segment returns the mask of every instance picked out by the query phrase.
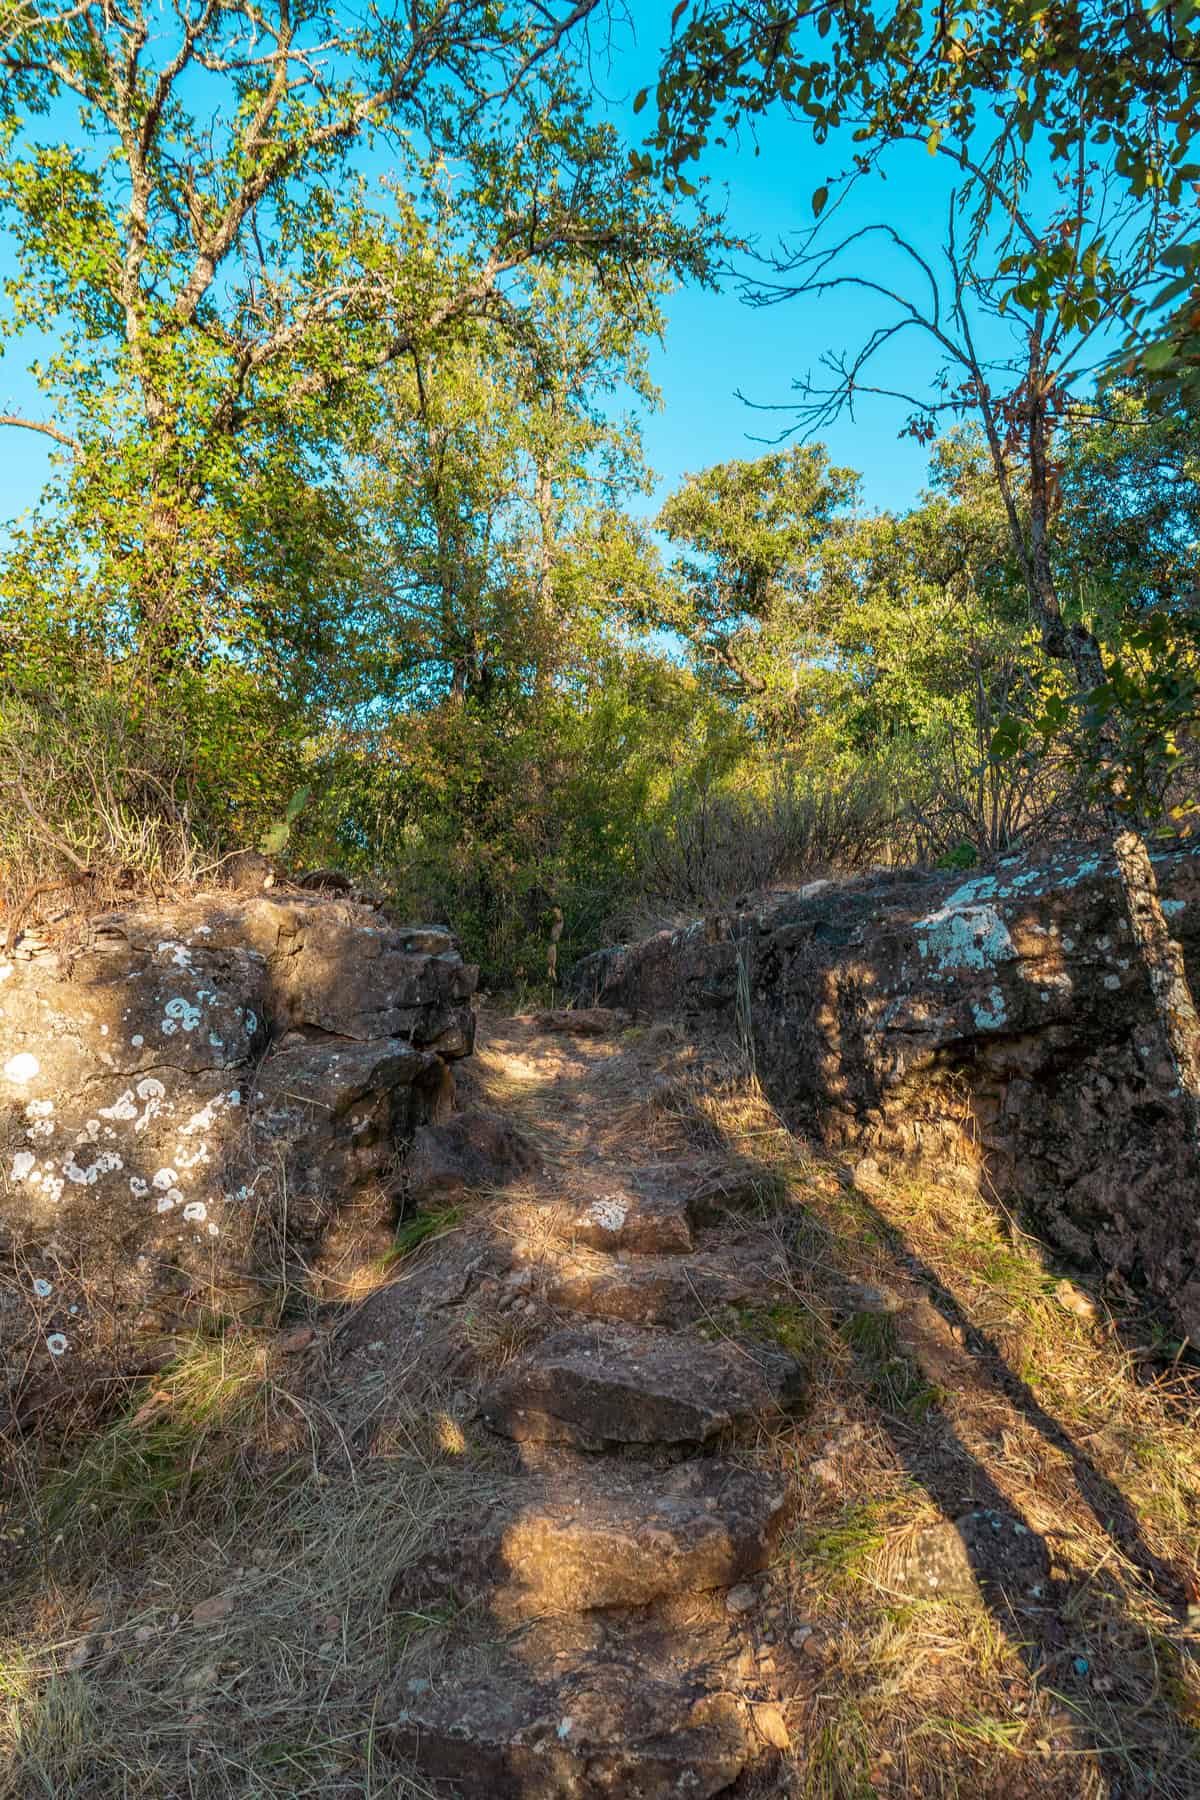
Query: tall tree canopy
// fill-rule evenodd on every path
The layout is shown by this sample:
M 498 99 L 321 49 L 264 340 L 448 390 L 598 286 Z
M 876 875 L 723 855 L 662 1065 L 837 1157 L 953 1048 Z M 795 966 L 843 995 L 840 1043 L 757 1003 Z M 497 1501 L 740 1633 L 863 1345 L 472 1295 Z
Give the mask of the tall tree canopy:
M 176 0 L 163 12 L 136 1 L 65 6 L 22 2 L 9 8 L 0 54 L 1 208 L 18 247 L 19 277 L 10 284 L 8 330 L 33 325 L 54 337 L 39 370 L 49 415 L 4 422 L 49 433 L 70 455 L 61 480 L 76 532 L 46 554 L 75 568 L 73 606 L 85 586 L 141 653 L 176 665 L 243 637 L 267 640 L 282 622 L 279 588 L 328 588 L 328 570 L 314 570 L 311 546 L 338 538 L 337 468 L 347 423 L 383 374 L 471 321 L 486 318 L 519 337 L 542 270 L 584 264 L 616 296 L 636 295 L 647 268 L 696 268 L 702 252 L 646 181 L 631 184 L 615 131 L 594 121 L 580 59 L 592 0 L 550 6 L 431 0 L 400 8 L 347 9 L 335 0 L 275 0 L 265 11 L 247 0 Z

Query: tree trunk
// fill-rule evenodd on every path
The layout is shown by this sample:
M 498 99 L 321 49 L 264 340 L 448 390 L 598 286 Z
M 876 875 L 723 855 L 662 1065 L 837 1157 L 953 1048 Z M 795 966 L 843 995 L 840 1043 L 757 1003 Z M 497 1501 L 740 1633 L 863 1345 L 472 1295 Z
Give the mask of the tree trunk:
M 1158 1016 L 1164 1031 L 1194 1140 L 1200 1144 L 1200 1021 L 1187 978 L 1181 947 L 1170 935 L 1162 909 L 1153 868 L 1144 838 L 1131 828 L 1119 829 L 1119 821 L 1112 840 L 1133 935 L 1145 964 Z

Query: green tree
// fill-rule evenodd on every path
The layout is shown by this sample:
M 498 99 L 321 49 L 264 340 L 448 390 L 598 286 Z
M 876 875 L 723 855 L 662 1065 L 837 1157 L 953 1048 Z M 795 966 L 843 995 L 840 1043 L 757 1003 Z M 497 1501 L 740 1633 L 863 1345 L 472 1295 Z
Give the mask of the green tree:
M 1198 686 L 1191 666 L 1173 653 L 1179 619 L 1159 610 L 1126 634 L 1127 648 L 1107 657 L 1089 617 L 1064 609 L 1055 523 L 1061 500 L 1061 439 L 1114 335 L 1136 320 L 1171 229 L 1159 196 L 1179 199 L 1184 178 L 1178 169 L 1161 183 L 1130 170 L 1125 116 L 1109 88 L 1031 55 L 1017 82 L 1004 58 L 935 27 L 938 75 L 924 58 L 925 13 L 903 10 L 888 31 L 856 5 L 830 51 L 806 62 L 783 19 L 769 45 L 755 26 L 702 11 L 668 58 L 660 93 L 659 141 L 677 163 L 698 151 L 725 90 L 733 94 L 732 114 L 779 100 L 811 121 L 819 141 L 833 126 L 848 125 L 859 143 L 846 184 L 879 172 L 888 156 L 917 137 L 956 171 L 945 234 L 938 250 L 906 238 L 890 223 L 838 231 L 839 209 L 824 186 L 813 197 L 818 223 L 757 290 L 762 303 L 803 296 L 827 301 L 844 288 L 876 297 L 882 319 L 856 350 L 826 358 L 826 379 L 799 382 L 798 424 L 811 433 L 870 391 L 908 406 L 910 430 L 929 440 L 950 419 L 974 418 L 982 429 L 1008 522 L 1011 545 L 1046 654 L 1071 672 L 1077 710 L 1092 729 L 1098 785 L 1134 937 L 1139 945 L 1196 1140 L 1200 1142 L 1200 1023 L 1178 947 L 1164 920 L 1145 836 L 1183 729 L 1195 718 Z M 944 359 L 940 379 L 918 393 L 874 374 L 879 353 L 912 333 L 933 342 Z M 1059 158 L 1054 200 L 1043 212 L 1030 147 L 1035 138 Z M 979 68 L 992 70 L 988 115 L 977 105 Z M 1047 714 L 1048 734 L 1071 715 L 1061 701 Z M 1018 749 L 1016 728 L 997 735 L 996 751 Z M 1163 172 L 1148 150 L 1138 167 Z M 850 16 L 863 27 L 860 36 L 844 29 Z M 718 18 L 714 43 L 703 29 Z M 875 248 L 892 253 L 881 267 Z
M 521 324 L 524 269 L 577 262 L 632 279 L 647 260 L 683 266 L 698 252 L 645 182 L 630 184 L 615 132 L 592 122 L 581 76 L 579 34 L 596 0 L 530 10 L 481 0 L 427 0 L 396 10 L 349 10 L 336 1 L 175 0 L 165 13 L 93 0 L 65 9 L 36 0 L 9 0 L 0 41 L 0 205 L 17 247 L 20 274 L 10 285 L 10 329 L 33 325 L 54 335 L 55 349 L 37 368 L 52 416 L 4 421 L 48 433 L 68 454 L 56 501 L 74 522 L 67 567 L 77 603 L 86 594 L 105 634 L 160 669 L 277 638 L 303 597 L 329 591 L 328 546 L 345 424 L 382 374 L 465 321 L 486 317 Z
M 363 445 L 353 494 L 371 549 L 360 576 L 367 593 L 369 676 L 379 704 L 419 706 L 469 698 L 486 711 L 494 697 L 543 693 L 559 671 L 577 666 L 601 639 L 621 598 L 617 590 L 647 564 L 623 527 L 622 502 L 649 484 L 637 428 L 614 408 L 620 396 L 655 400 L 645 372 L 645 342 L 660 327 L 654 270 L 644 269 L 639 291 L 617 303 L 591 275 L 541 269 L 530 274 L 528 312 L 519 335 L 486 320 L 394 367 L 384 387 L 386 410 Z
M 856 167 L 898 142 L 912 139 L 978 159 L 982 173 L 1001 190 L 1024 185 L 1031 145 L 1043 165 L 1074 163 L 1082 125 L 1134 200 L 1147 200 L 1155 231 L 1159 283 L 1128 316 L 1127 364 L 1193 403 L 1200 383 L 1200 244 L 1191 214 L 1192 191 L 1200 170 L 1193 144 L 1200 96 L 1200 16 L 1188 4 L 1121 7 L 1097 0 L 1029 6 L 1017 0 L 958 0 L 931 9 L 911 3 L 881 6 L 874 0 L 692 0 L 675 14 L 683 23 L 664 56 L 656 94 L 658 117 L 651 148 L 677 172 L 700 155 L 711 137 L 719 143 L 774 104 L 810 126 L 817 143 L 848 136 Z M 1027 277 L 1037 277 L 1039 251 L 1015 246 Z M 829 200 L 829 187 L 821 186 L 812 200 L 818 214 Z
M 653 624 L 681 633 L 718 694 L 747 708 L 761 729 L 777 742 L 796 741 L 826 685 L 820 661 L 824 647 L 821 614 L 830 577 L 830 548 L 850 529 L 847 511 L 856 499 L 859 478 L 851 471 L 833 466 L 820 446 L 771 453 L 755 460 L 724 463 L 692 476 L 665 502 L 655 523 L 679 548 L 671 565 L 672 582 L 661 590 Z

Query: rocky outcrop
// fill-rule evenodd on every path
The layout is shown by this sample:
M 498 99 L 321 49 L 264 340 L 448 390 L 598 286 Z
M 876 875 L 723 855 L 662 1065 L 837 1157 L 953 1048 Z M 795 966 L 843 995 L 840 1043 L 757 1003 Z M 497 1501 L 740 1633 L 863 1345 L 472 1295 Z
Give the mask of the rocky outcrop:
M 1148 1296 L 1180 1331 L 1200 1341 L 1200 1213 L 1195 1204 L 1197 1168 L 1144 969 L 1139 965 L 1111 858 L 1077 851 L 1032 864 L 1012 858 L 971 879 L 888 873 L 842 882 L 817 882 L 762 911 L 711 921 L 589 958 L 574 969 L 569 984 L 577 1004 L 720 1018 L 752 1035 L 757 1071 L 789 1122 L 856 1157 L 864 1175 L 890 1159 L 979 1180 L 1025 1214 L 1054 1250 Z M 1191 981 L 1200 983 L 1200 856 L 1180 850 L 1155 858 L 1164 909 L 1185 950 Z
M 198 896 L 182 904 L 100 916 L 70 945 L 0 960 L 0 1250 L 30 1290 L 39 1357 L 78 1358 L 144 1333 L 157 1334 L 201 1312 L 258 1317 L 294 1258 L 312 1251 L 331 1218 L 355 1191 L 390 1178 L 400 1146 L 447 1105 L 451 1062 L 472 1048 L 475 975 L 445 930 L 391 926 L 366 907 L 317 895 L 272 893 L 241 899 L 225 893 Z

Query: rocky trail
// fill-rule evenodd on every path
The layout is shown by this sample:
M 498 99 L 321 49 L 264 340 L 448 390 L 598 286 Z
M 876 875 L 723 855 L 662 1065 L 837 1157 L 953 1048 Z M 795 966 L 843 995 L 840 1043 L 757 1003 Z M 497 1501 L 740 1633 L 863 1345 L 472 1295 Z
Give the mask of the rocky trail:
M 1112 1781 L 1088 1725 L 1091 1699 L 1115 1719 L 1127 1673 L 1097 1676 L 1062 1552 L 1081 1511 L 1160 1617 L 1186 1626 L 1180 1577 L 1150 1551 L 1099 1471 L 1047 1417 L 989 1340 L 879 1219 L 874 1245 L 836 1240 L 810 1204 L 822 1191 L 835 1212 L 858 1199 L 835 1164 L 809 1164 L 720 1046 L 702 1055 L 667 1026 L 638 1029 L 602 1011 L 580 1019 L 484 1020 L 475 1079 L 480 1104 L 518 1128 L 526 1149 L 517 1181 L 474 1203 L 404 1280 L 368 1300 L 352 1329 L 359 1354 L 430 1367 L 451 1354 L 464 1455 L 487 1466 L 476 1500 L 434 1553 L 400 1571 L 391 1600 L 403 1617 L 447 1621 L 428 1643 L 419 1640 L 379 1707 L 382 1743 L 424 1775 L 469 1795 L 658 1797 L 725 1793 L 1134 1793 L 1140 1782 Z M 1191 1722 L 1152 1704 L 1158 1780 L 1192 1792 Z M 863 1719 L 887 1694 L 893 1717 L 881 1742 Z M 449 1284 L 461 1291 L 453 1306 L 412 1307 Z M 1056 1495 L 1050 1464 L 1066 1463 L 1076 1491 Z M 1059 1298 L 1049 1301 L 1076 1336 L 1081 1322 Z M 1109 1598 L 1102 1610 L 1110 1644 L 1120 1637 Z M 1012 1471 L 1034 1449 L 1041 1467 Z
M 514 1018 L 482 1008 L 474 1057 L 457 1065 L 458 1102 L 420 1123 L 404 1165 L 400 1229 L 381 1224 L 378 1188 L 346 1206 L 277 1327 L 234 1326 L 137 1390 L 126 1412 L 31 1507 L 56 1521 L 54 1542 L 21 1565 L 13 1524 L 0 1795 L 510 1798 L 514 1800 L 663 1800 L 674 1795 L 1099 1800 L 1200 1795 L 1200 1617 L 1196 1562 L 1200 1485 L 1190 1378 L 1047 1260 L 985 1196 L 960 1184 L 875 1179 L 785 1129 L 734 1039 L 602 1009 Z

